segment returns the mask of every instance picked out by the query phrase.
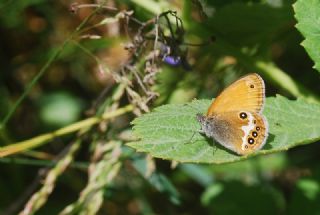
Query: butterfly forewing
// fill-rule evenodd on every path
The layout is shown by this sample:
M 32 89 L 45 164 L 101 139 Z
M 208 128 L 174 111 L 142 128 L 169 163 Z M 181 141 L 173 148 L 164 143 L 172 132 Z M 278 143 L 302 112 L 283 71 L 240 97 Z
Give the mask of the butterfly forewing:
M 232 84 L 221 93 L 214 101 L 209 108 L 207 114 L 208 116 L 217 113 L 226 112 L 230 112 L 238 110 L 244 110 L 259 113 L 262 111 L 264 103 L 265 92 L 265 88 L 263 80 L 258 74 L 253 73 L 249 75 L 245 76 Z

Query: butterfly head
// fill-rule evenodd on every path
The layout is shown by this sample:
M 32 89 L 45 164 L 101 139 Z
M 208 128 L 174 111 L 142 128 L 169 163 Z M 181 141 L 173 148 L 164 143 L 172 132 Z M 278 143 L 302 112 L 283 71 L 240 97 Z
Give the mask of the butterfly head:
M 198 122 L 200 123 L 201 127 L 200 133 L 204 133 L 207 137 L 214 137 L 215 128 L 214 127 L 214 120 L 209 117 L 206 116 L 201 114 L 197 114 L 196 117 Z

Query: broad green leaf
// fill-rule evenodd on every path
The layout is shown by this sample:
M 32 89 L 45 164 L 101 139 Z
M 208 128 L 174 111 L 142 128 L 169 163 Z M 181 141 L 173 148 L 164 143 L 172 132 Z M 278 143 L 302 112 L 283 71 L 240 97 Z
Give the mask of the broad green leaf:
M 220 183 L 222 182 L 215 183 L 210 186 L 206 187 L 205 191 L 201 197 L 201 201 L 208 211 L 214 211 L 214 214 L 225 215 L 235 214 L 240 215 L 254 215 L 259 214 L 259 215 L 282 214 L 285 208 L 285 202 L 283 194 L 278 190 L 271 186 L 267 187 L 260 184 L 251 185 L 247 185 L 238 181 L 228 181 Z
M 262 150 L 248 156 L 240 156 L 233 153 L 218 144 L 213 140 L 207 138 L 199 133 L 200 126 L 195 117 L 197 113 L 205 113 L 210 104 L 210 100 L 197 100 L 188 104 L 174 105 L 165 105 L 155 109 L 153 112 L 146 114 L 138 118 L 133 121 L 133 130 L 139 141 L 134 142 L 127 144 L 141 152 L 146 152 L 155 157 L 183 162 L 206 163 L 223 163 L 239 161 L 251 156 L 287 150 L 295 146 L 314 142 L 320 139 L 320 105 L 316 104 L 310 104 L 302 100 L 292 101 L 280 96 L 267 98 L 264 114 L 267 118 L 269 123 L 269 136 L 266 144 Z
M 213 16 L 211 16 L 207 22 L 209 26 L 208 30 L 218 37 L 217 41 L 222 38 L 232 44 L 240 47 L 247 46 L 254 46 L 252 47 L 260 46 L 264 43 L 270 44 L 268 43 L 280 33 L 278 32 L 284 31 L 294 21 L 291 7 L 287 6 L 279 7 L 271 7 L 268 5 L 255 3 L 251 4 L 235 2 L 237 3 L 228 4 L 216 11 Z
M 296 25 L 296 27 L 306 39 L 302 43 L 302 45 L 306 50 L 309 55 L 314 62 L 315 63 L 314 67 L 320 72 L 320 43 L 319 39 L 320 31 L 320 0 L 298 0 L 294 5 L 295 17 L 298 22 Z
M 290 202 L 289 200 L 288 207 L 288 214 L 292 215 L 305 214 L 319 214 L 320 208 L 320 189 L 319 176 L 317 175 L 312 176 L 314 177 L 307 177 L 299 179 L 295 184 L 295 187 L 292 192 Z

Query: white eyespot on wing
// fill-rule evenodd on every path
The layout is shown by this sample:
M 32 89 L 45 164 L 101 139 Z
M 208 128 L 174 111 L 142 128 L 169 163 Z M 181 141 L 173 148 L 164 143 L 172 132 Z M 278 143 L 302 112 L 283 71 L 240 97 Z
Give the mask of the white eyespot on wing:
M 245 150 L 245 146 L 247 143 L 247 138 L 250 132 L 251 131 L 253 130 L 255 126 L 254 125 L 253 120 L 254 122 L 254 118 L 253 116 L 250 112 L 246 112 L 246 113 L 248 117 L 248 124 L 244 126 L 241 127 L 241 128 L 244 132 L 244 136 L 242 138 L 242 142 L 241 149 L 244 150 Z

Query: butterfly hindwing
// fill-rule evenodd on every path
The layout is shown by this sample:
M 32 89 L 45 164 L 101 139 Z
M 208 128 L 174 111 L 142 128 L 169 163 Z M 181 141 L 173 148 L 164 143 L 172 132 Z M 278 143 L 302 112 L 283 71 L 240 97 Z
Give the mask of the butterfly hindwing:
M 229 149 L 241 155 L 249 154 L 262 148 L 266 141 L 267 136 L 268 132 L 268 125 L 266 120 L 262 114 L 256 113 L 248 111 L 234 111 L 230 112 L 218 113 L 211 116 L 211 122 L 213 122 L 213 126 L 211 129 L 212 135 L 220 144 Z

